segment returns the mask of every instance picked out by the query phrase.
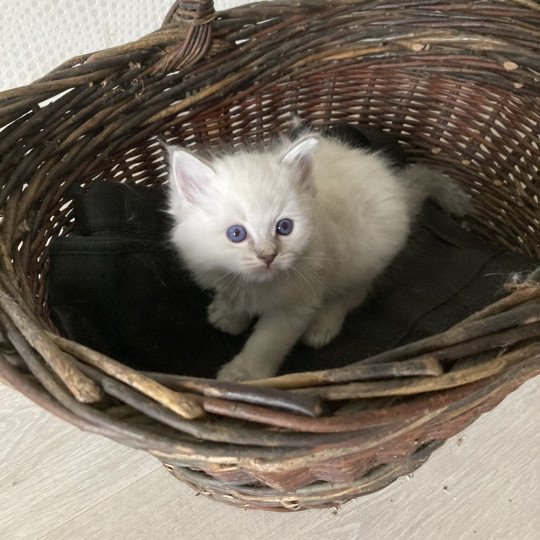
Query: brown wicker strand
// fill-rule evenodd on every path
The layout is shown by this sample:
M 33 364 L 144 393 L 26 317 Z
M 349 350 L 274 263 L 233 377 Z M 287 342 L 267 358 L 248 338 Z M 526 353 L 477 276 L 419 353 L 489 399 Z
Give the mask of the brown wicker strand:
M 145 377 L 134 370 L 126 366 L 77 343 L 66 339 L 54 334 L 48 333 L 51 340 L 64 350 L 81 358 L 84 353 L 84 361 L 98 368 L 108 374 L 145 394 L 172 411 L 176 412 L 181 418 L 189 419 L 204 416 L 204 411 L 196 399 L 188 395 L 173 391 L 152 380 Z

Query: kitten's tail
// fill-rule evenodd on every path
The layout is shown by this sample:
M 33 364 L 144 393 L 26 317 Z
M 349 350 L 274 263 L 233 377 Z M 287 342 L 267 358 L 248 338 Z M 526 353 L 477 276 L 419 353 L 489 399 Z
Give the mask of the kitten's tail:
M 460 216 L 470 215 L 474 213 L 474 209 L 471 198 L 466 194 L 457 181 L 434 169 L 418 164 L 411 164 L 404 169 L 400 176 L 405 180 L 410 198 L 410 205 L 414 216 L 418 213 L 424 201 L 429 198 L 433 200 L 442 208 L 453 215 Z

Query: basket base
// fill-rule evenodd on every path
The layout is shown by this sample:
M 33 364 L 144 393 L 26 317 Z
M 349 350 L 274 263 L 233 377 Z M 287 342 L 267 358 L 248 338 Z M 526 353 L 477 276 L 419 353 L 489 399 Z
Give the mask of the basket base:
M 279 491 L 263 485 L 225 484 L 201 472 L 197 472 L 187 468 L 170 465 L 165 465 L 166 469 L 178 479 L 187 484 L 197 492 L 219 502 L 242 508 L 283 512 L 332 507 L 336 508 L 354 498 L 372 493 L 384 488 L 399 478 L 413 472 L 426 462 L 433 452 L 442 446 L 445 441 L 431 441 L 418 448 L 408 459 L 398 463 L 379 466 L 373 469 L 354 482 L 344 484 L 320 482 L 289 492 Z

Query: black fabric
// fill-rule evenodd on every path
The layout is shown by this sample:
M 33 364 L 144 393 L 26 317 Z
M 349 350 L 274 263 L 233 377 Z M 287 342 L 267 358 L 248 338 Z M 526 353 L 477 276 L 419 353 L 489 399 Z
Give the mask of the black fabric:
M 51 243 L 48 279 L 49 303 L 52 318 L 65 335 L 138 369 L 212 377 L 221 366 L 240 350 L 249 334 L 233 337 L 216 330 L 206 322 L 206 309 L 211 297 L 194 285 L 167 241 L 167 231 L 171 227 L 164 209 L 164 194 L 161 190 L 96 181 L 87 191 L 77 191 L 74 195 L 75 228 L 70 236 L 57 238 Z M 436 206 L 430 203 L 425 206 L 406 248 L 379 280 L 371 297 L 348 317 L 340 335 L 326 347 L 317 350 L 298 344 L 283 365 L 282 372 L 311 370 L 342 366 L 367 356 L 444 330 L 475 311 L 491 303 L 503 294 L 503 285 L 511 272 L 529 272 L 538 263 L 514 254 L 510 254 L 471 236 Z
M 206 307 L 210 300 L 209 295 L 196 287 L 181 266 L 177 255 L 167 243 L 167 232 L 170 227 L 164 208 L 165 196 L 164 191 L 106 182 L 95 182 L 87 192 L 76 192 L 74 201 L 75 229 L 69 236 L 57 238 L 51 243 L 48 279 L 48 297 L 52 319 L 65 335 L 138 369 L 187 374 L 209 377 L 217 371 L 216 350 L 229 357 L 243 340 L 228 336 L 214 329 L 206 323 Z

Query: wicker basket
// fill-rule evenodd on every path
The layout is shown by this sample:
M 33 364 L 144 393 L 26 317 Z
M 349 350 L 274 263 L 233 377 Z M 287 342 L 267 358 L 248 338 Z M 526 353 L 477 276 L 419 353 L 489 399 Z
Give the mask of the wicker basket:
M 289 375 L 253 384 L 229 384 L 171 376 L 148 376 L 60 336 L 48 318 L 46 300 L 47 248 L 52 237 L 70 232 L 72 208 L 68 188 L 100 178 L 158 186 L 166 179 L 158 135 L 191 146 L 256 139 L 284 129 L 293 110 L 320 127 L 334 120 L 381 126 L 399 139 L 413 159 L 443 166 L 473 194 L 478 213 L 470 225 L 475 232 L 528 255 L 539 256 L 540 7 L 535 0 L 464 1 L 420 0 L 397 4 L 384 0 L 309 2 L 264 2 L 215 14 L 211 0 L 176 1 L 161 29 L 133 43 L 69 60 L 36 83 L 0 93 L 0 212 L 2 216 L 0 278 L 0 375 L 3 380 L 47 410 L 73 424 L 157 456 L 174 475 L 204 494 L 226 503 L 266 509 L 293 510 L 333 505 L 378 489 L 418 467 L 443 441 L 461 430 L 540 370 L 540 284 L 532 281 L 515 286 L 507 297 L 440 334 L 340 369 Z

